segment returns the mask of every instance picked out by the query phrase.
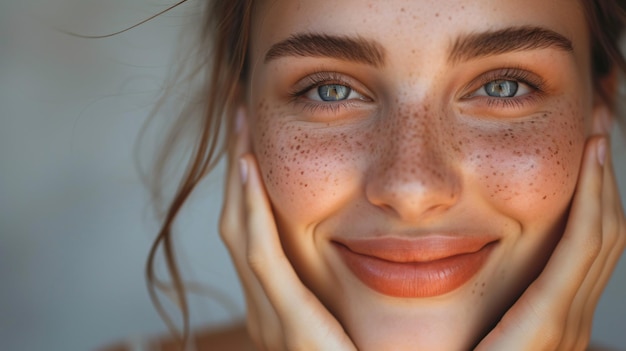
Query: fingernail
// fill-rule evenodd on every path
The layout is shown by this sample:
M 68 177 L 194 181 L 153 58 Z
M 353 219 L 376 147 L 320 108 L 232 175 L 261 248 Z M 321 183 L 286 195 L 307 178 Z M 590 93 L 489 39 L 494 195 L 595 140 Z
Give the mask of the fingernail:
M 245 113 L 243 107 L 237 108 L 235 124 L 236 129 L 236 133 L 239 133 L 241 130 L 243 126 L 245 117 Z
M 606 157 L 607 147 L 607 141 L 604 137 L 599 140 L 597 147 L 597 156 L 600 166 L 604 166 L 605 161 Z
M 247 182 L 248 172 L 247 164 L 245 160 L 246 159 L 241 158 L 240 160 L 239 158 L 239 166 L 240 176 L 242 184 L 244 184 Z
M 612 128 L 613 122 L 613 116 L 611 111 L 607 106 L 602 106 L 597 108 L 598 110 L 594 118 L 593 129 L 593 134 L 609 134 Z

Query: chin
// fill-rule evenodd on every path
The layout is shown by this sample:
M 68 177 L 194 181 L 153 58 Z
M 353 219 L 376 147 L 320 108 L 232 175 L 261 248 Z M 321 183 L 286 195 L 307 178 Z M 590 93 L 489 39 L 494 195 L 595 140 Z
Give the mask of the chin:
M 500 261 L 506 256 L 501 252 L 495 255 L 495 264 L 488 265 L 480 272 L 466 283 L 454 290 L 444 294 L 423 298 L 405 298 L 386 295 L 372 289 L 355 277 L 338 273 L 342 278 L 324 286 L 332 286 L 332 289 L 323 289 L 316 291 L 323 302 L 341 323 L 359 350 L 364 351 L 395 350 L 393 351 L 416 350 L 455 351 L 473 349 L 486 335 L 515 301 L 535 275 L 519 279 L 522 273 Z M 505 274 L 505 267 L 509 268 Z
M 439 311 L 432 311 L 430 315 L 422 310 L 421 313 L 407 314 L 405 309 L 404 315 L 397 315 L 374 313 L 361 314 L 357 320 L 352 320 L 345 324 L 348 332 L 359 350 L 366 351 L 391 350 L 398 351 L 428 350 L 447 351 L 469 350 L 481 339 L 484 326 L 466 311 L 456 311 L 451 310 L 446 313 Z

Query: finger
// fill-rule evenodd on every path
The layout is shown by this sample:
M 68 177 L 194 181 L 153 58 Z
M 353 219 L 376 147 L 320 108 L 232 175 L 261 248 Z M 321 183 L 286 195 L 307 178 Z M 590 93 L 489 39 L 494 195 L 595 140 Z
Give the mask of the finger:
M 247 265 L 245 258 L 245 254 L 247 245 L 246 228 L 243 224 L 245 219 L 243 196 L 243 185 L 241 180 L 239 163 L 238 160 L 240 156 L 247 152 L 249 147 L 248 134 L 245 112 L 242 107 L 237 111 L 236 120 L 236 133 L 233 144 L 229 145 L 226 184 L 222 212 L 220 216 L 220 235 L 229 252 L 246 291 L 249 287 L 251 279 L 247 278 L 253 274 L 246 272 L 245 266 Z
M 566 346 L 572 350 L 577 345 L 585 345 L 590 338 L 593 315 L 601 295 L 623 250 L 625 236 L 623 232 L 624 215 L 612 165 L 609 139 L 607 135 L 607 143 L 602 186 L 602 246 L 601 251 L 591 268 L 576 296 L 569 316 L 568 327 L 572 331 Z M 598 113 L 603 114 L 595 121 L 606 122 L 612 120 L 608 109 L 604 109 Z M 598 123 L 593 130 L 597 133 L 606 133 L 611 129 L 606 127 L 606 123 Z
M 599 297 L 605 286 L 611 271 L 611 259 L 614 255 L 616 236 L 613 232 L 614 228 L 610 223 L 616 220 L 615 202 L 617 197 L 610 190 L 616 190 L 611 184 L 611 168 L 608 164 L 610 161 L 608 139 L 604 164 L 601 197 L 601 232 L 602 244 L 599 254 L 593 262 L 583 282 L 577 292 L 569 312 L 564 334 L 560 347 L 569 350 L 582 350 L 587 346 L 591 336 L 591 327 L 593 316 Z
M 610 150 L 607 149 L 607 154 L 604 169 L 604 175 L 602 195 L 602 218 L 603 240 L 603 251 L 607 253 L 600 259 L 595 262 L 592 270 L 596 275 L 590 274 L 590 277 L 598 277 L 594 280 L 590 279 L 584 283 L 592 286 L 593 291 L 590 298 L 599 297 L 612 272 L 614 267 L 623 251 L 626 238 L 624 231 L 624 214 L 612 164 Z
M 479 349 L 498 350 L 529 350 L 556 349 L 561 341 L 571 304 L 601 248 L 602 240 L 600 233 L 602 223 L 601 204 L 603 169 L 600 164 L 598 153 L 606 139 L 595 137 L 590 139 L 585 150 L 579 179 L 575 192 L 567 224 L 563 235 L 543 271 L 505 315 L 497 326 L 479 345 Z
M 245 153 L 249 151 L 249 142 L 248 127 L 244 109 L 240 108 L 237 112 L 236 119 L 236 131 L 235 142 L 229 147 L 226 183 L 222 213 L 220 217 L 220 232 L 222 239 L 231 253 L 241 247 L 245 240 L 244 236 L 243 220 L 244 216 L 243 211 L 243 192 L 238 159 Z
M 319 301 L 315 295 L 303 285 L 285 254 L 280 243 L 277 229 L 269 201 L 264 189 L 255 160 L 249 154 L 241 159 L 246 164 L 248 177 L 245 185 L 247 214 L 249 218 L 248 229 L 250 236 L 248 251 L 248 261 L 281 321 L 286 340 L 287 350 L 305 350 L 318 349 L 319 343 L 323 342 L 323 350 L 354 350 L 355 348 L 341 326 Z
M 602 195 L 603 199 L 602 209 L 603 219 L 603 251 L 600 256 L 602 259 L 596 260 L 584 284 L 591 291 L 584 306 L 584 312 L 581 318 L 580 334 L 590 332 L 593 315 L 598 302 L 605 287 L 608 282 L 617 263 L 624 250 L 626 243 L 626 228 L 623 208 L 617 185 L 612 163 L 612 156 L 609 148 L 607 150 L 606 160 L 604 168 L 604 175 Z
M 266 298 L 264 298 L 264 293 L 254 275 L 247 266 L 246 254 L 247 250 L 247 227 L 245 223 L 246 214 L 244 210 L 243 189 L 239 159 L 244 153 L 249 152 L 250 146 L 247 121 L 244 108 L 240 108 L 237 112 L 235 124 L 235 136 L 228 150 L 226 182 L 223 206 L 220 218 L 220 235 L 230 254 L 243 287 L 247 309 L 246 318 L 246 325 L 251 338 L 260 349 L 269 349 L 264 346 L 268 331 L 277 328 L 273 326 L 279 325 L 277 317 Z

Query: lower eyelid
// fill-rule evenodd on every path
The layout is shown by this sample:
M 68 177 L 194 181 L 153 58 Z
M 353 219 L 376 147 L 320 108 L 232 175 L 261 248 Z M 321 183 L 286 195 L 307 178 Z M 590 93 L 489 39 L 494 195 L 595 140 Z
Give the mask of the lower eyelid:
M 519 97 L 505 98 L 497 98 L 486 96 L 479 96 L 475 97 L 475 104 L 467 100 L 479 110 L 476 111 L 481 111 L 482 108 L 485 108 L 497 110 L 528 110 L 541 101 L 544 97 L 542 93 L 536 91 Z
M 324 116 L 324 115 L 329 116 L 343 114 L 344 112 L 353 111 L 355 112 L 363 109 L 363 105 L 359 104 L 359 100 L 347 100 L 332 102 L 303 101 L 296 102 L 303 110 L 305 112 L 310 114 Z M 322 119 L 327 118 L 323 117 Z

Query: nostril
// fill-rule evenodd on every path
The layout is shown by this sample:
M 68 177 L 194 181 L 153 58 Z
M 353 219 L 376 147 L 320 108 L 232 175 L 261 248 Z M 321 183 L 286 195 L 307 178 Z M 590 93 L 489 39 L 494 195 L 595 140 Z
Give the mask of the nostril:
M 460 185 L 457 178 L 452 174 L 440 178 L 431 177 L 430 181 L 420 178 L 400 177 L 396 176 L 391 177 L 388 172 L 384 174 L 377 174 L 377 176 L 368 178 L 368 183 L 366 187 L 366 196 L 369 202 L 387 214 L 405 221 L 420 221 L 429 217 L 433 217 L 447 211 L 457 203 L 460 193 Z
M 436 205 L 434 205 L 426 210 L 424 211 L 424 215 L 427 216 L 431 216 L 441 212 L 447 211 L 446 210 L 451 207 L 450 205 L 440 204 Z

